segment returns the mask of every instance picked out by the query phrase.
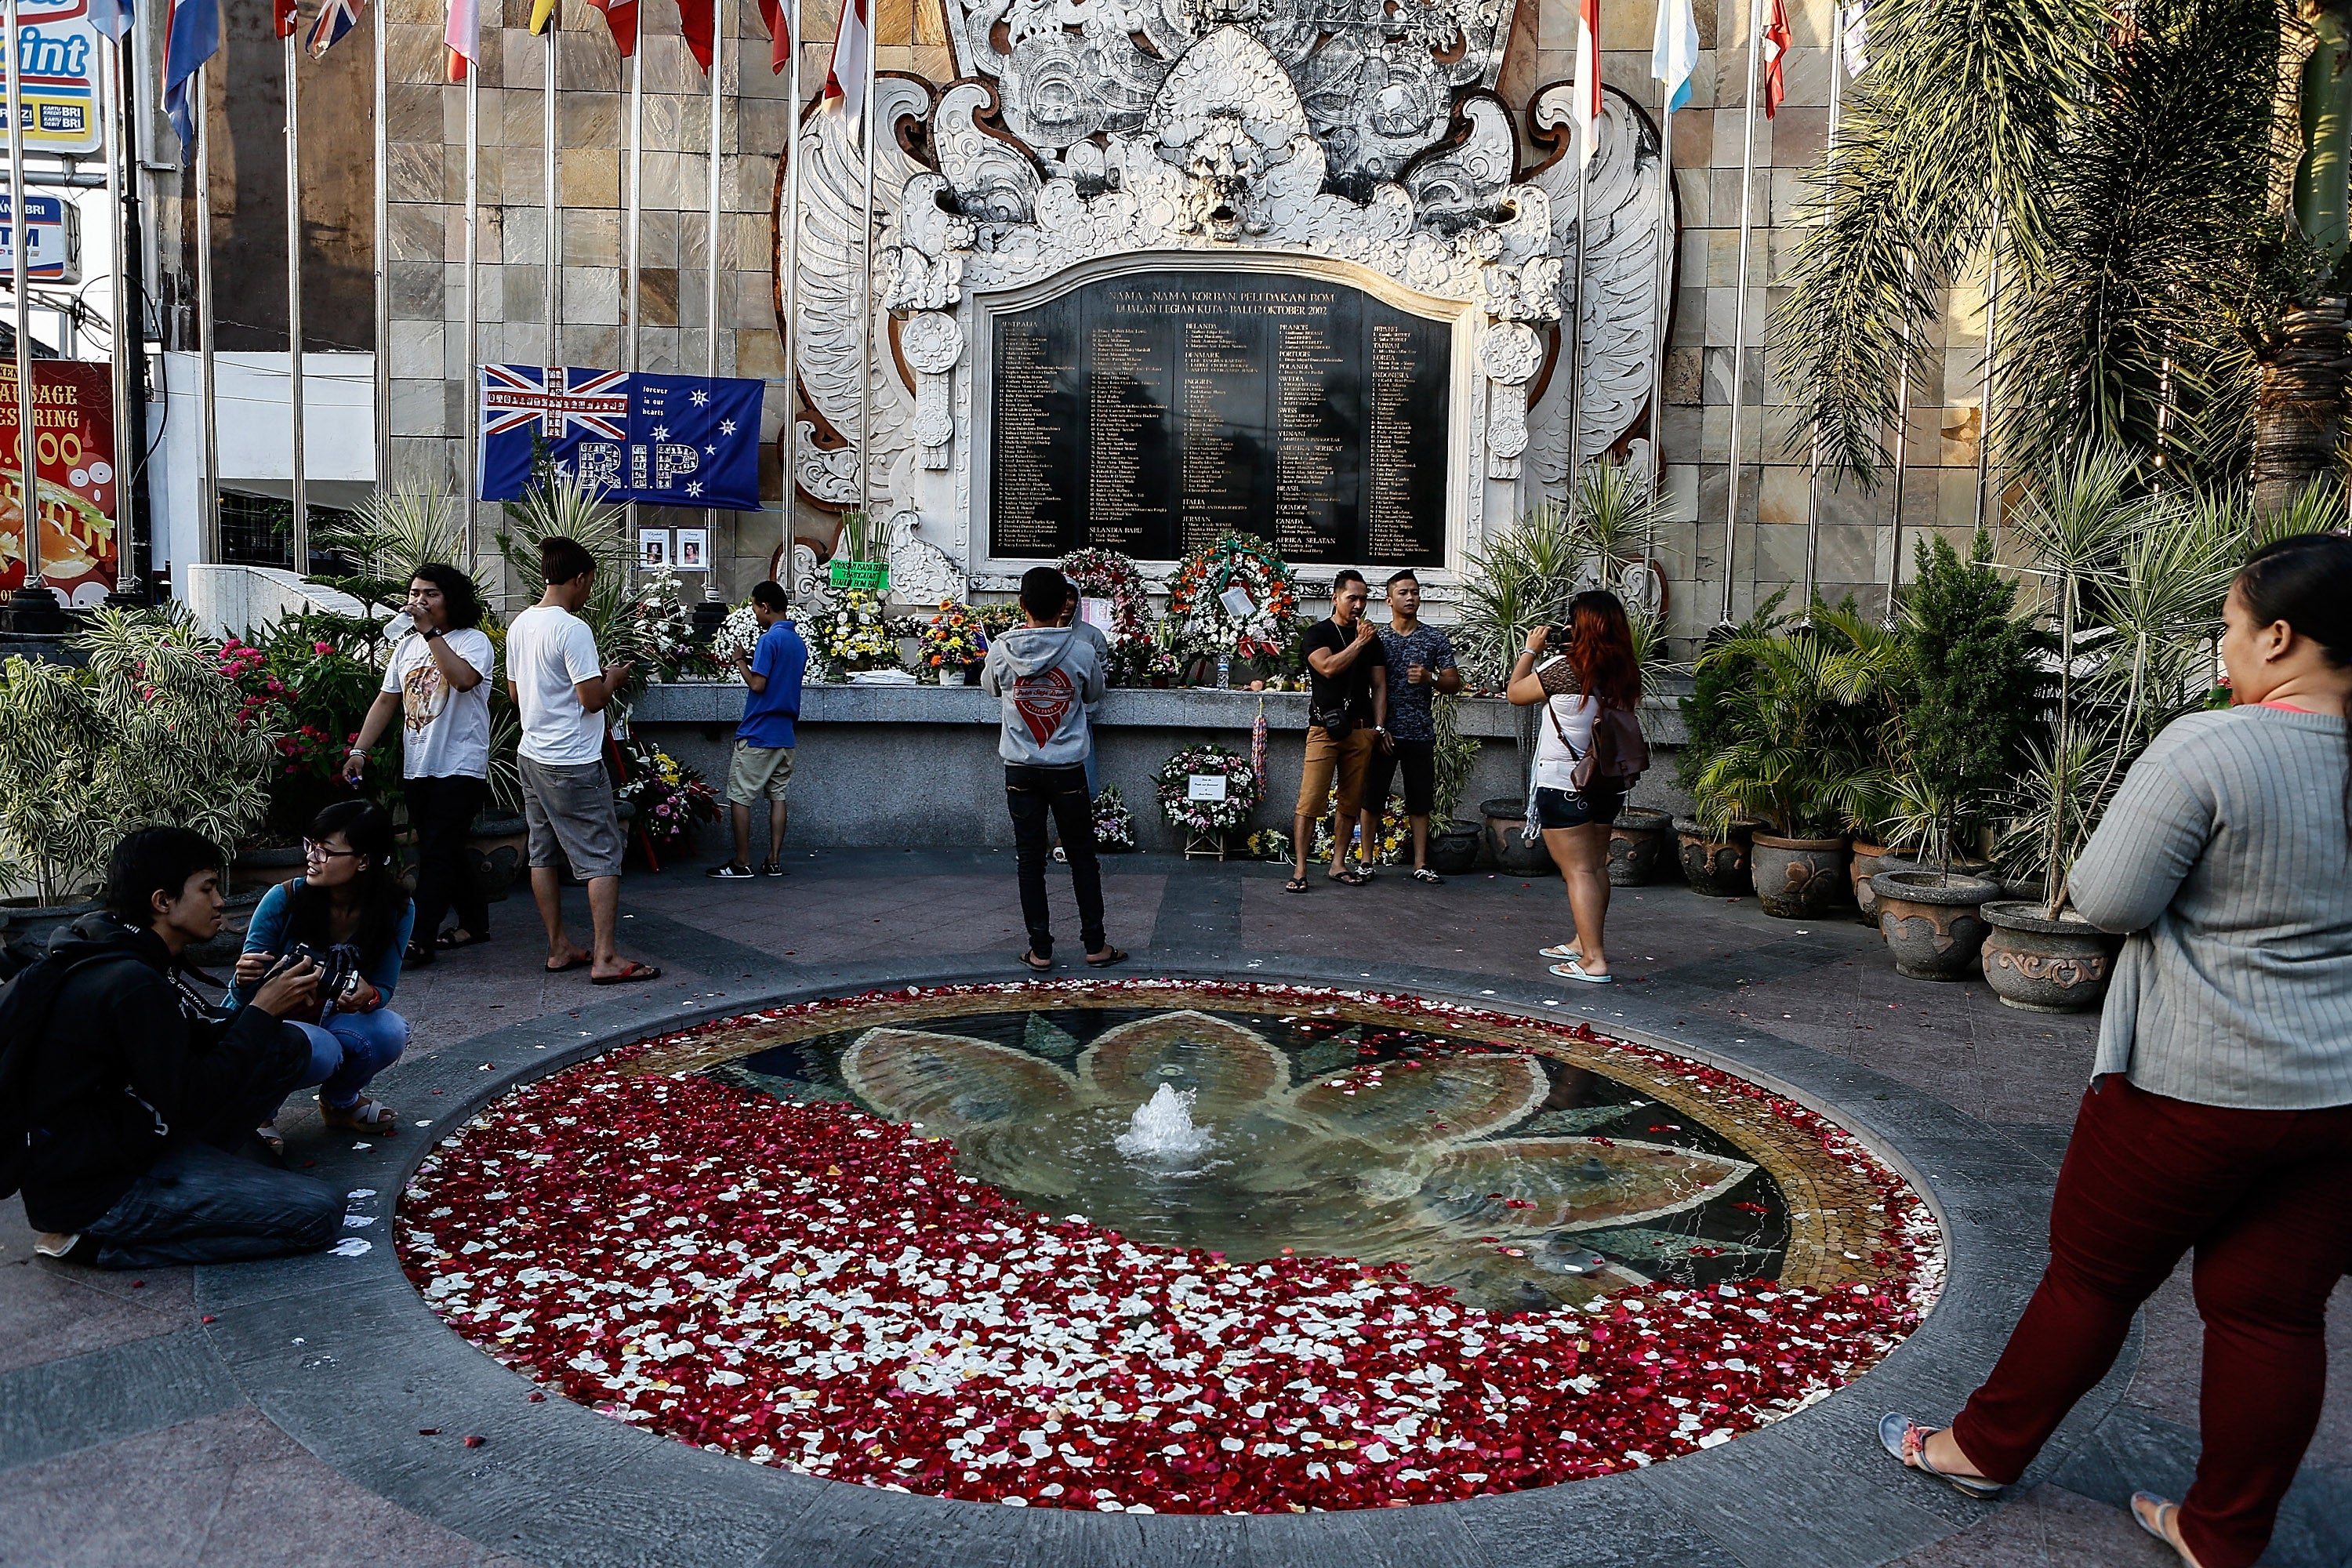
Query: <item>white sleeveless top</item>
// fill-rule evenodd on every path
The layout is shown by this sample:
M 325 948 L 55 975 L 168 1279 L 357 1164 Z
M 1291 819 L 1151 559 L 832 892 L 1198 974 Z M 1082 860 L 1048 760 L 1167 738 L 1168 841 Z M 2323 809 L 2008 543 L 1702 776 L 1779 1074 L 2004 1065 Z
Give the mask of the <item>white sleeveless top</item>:
M 1571 773 L 1577 759 L 1591 749 L 1595 721 L 1601 708 L 1597 698 L 1577 693 L 1549 697 L 1538 718 L 1535 778 L 1537 787 L 1572 791 Z M 1564 656 L 1555 655 L 1537 666 L 1538 675 L 1564 660 Z

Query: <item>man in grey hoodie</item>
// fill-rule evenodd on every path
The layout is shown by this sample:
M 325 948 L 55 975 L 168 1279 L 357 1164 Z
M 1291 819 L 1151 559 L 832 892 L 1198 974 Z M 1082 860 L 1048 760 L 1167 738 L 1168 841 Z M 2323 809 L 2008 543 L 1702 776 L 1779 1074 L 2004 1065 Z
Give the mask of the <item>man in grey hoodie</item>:
M 1089 966 L 1115 964 L 1128 955 L 1108 943 L 1085 763 L 1092 741 L 1087 708 L 1102 699 L 1107 670 L 1087 641 L 1061 622 L 1071 587 L 1056 568 L 1041 565 L 1024 574 L 1019 594 L 1025 624 L 993 639 L 983 665 L 981 686 L 1002 700 L 1000 755 L 1005 763 L 1008 805 L 1015 834 L 1020 897 L 1031 943 L 1020 959 L 1033 971 L 1051 970 L 1054 942 L 1045 881 L 1049 814 L 1058 827 L 1070 867 Z

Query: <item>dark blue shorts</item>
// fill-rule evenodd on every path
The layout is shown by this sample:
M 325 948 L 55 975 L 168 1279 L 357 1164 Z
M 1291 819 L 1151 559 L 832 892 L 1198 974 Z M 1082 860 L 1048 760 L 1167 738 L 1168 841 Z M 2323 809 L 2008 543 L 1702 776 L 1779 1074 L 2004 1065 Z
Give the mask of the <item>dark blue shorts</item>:
M 1619 785 L 1594 785 L 1579 794 L 1552 788 L 1538 788 L 1535 795 L 1539 827 L 1546 830 L 1576 828 L 1591 823 L 1612 824 L 1623 804 L 1624 790 Z

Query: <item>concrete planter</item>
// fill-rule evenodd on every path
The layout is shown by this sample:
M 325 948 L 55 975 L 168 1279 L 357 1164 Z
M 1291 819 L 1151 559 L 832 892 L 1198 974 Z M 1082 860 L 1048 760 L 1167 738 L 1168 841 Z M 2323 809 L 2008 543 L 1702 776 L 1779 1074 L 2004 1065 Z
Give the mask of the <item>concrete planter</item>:
M 1672 819 L 1669 814 L 1651 809 L 1629 806 L 1622 808 L 1612 828 L 1607 875 L 1612 886 L 1633 887 L 1646 885 L 1655 880 L 1665 860 Z
M 1522 837 L 1526 804 L 1520 799 L 1497 797 L 1481 802 L 1480 812 L 1485 821 L 1488 848 L 1499 870 L 1507 874 L 1526 877 L 1551 875 L 1555 868 L 1540 836 L 1530 841 Z
M 1979 973 L 1979 954 L 1990 929 L 1980 912 L 1981 905 L 2000 897 L 2000 885 L 1990 879 L 1956 873 L 1947 877 L 1930 869 L 1881 870 L 1874 878 L 1881 932 L 1892 952 L 1899 973 L 1922 980 L 1960 980 Z
M 1738 898 L 1751 892 L 1750 842 L 1757 823 L 1733 823 L 1727 840 L 1716 841 L 1696 818 L 1681 817 L 1673 820 L 1683 874 L 1694 891 L 1707 897 Z
M 1870 880 L 1878 871 L 1913 868 L 1916 863 L 1906 853 L 1866 840 L 1855 839 L 1849 866 L 1849 879 L 1859 921 L 1874 928 L 1877 924 L 1876 894 Z
M 1982 906 L 1981 914 L 1990 928 L 1981 953 L 1982 973 L 2004 1005 L 2032 1013 L 2071 1013 L 2091 1010 L 2101 1005 L 2123 939 L 2098 930 L 2068 910 L 2056 921 L 2041 917 L 2039 902 L 1997 899 Z
M 1814 919 L 1843 900 L 1848 891 L 1847 863 L 1852 851 L 1845 838 L 1800 839 L 1757 833 L 1752 839 L 1751 873 L 1759 903 L 1767 914 L 1782 919 Z
M 522 816 L 511 814 L 486 814 L 476 820 L 467 841 L 467 863 L 478 894 L 488 902 L 504 901 L 527 867 L 528 826 Z
M 1486 836 L 1483 829 L 1475 826 L 1455 824 L 1442 830 L 1433 823 L 1429 837 L 1428 862 L 1431 868 L 1444 877 L 1467 875 L 1474 868 Z

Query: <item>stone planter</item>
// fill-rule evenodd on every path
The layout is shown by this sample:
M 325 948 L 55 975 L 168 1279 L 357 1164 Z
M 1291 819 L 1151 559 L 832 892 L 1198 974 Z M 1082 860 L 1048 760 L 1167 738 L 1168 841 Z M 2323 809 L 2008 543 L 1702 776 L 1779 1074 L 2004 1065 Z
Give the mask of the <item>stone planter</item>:
M 1849 866 L 1849 879 L 1859 920 L 1865 924 L 1876 928 L 1876 894 L 1870 879 L 1880 870 L 1911 869 L 1915 863 L 1906 852 L 1865 840 L 1855 839 Z
M 1668 813 L 1631 806 L 1622 808 L 1612 827 L 1607 876 L 1612 886 L 1631 887 L 1646 885 L 1655 879 L 1664 861 L 1672 819 Z
M 1787 919 L 1815 919 L 1844 898 L 1848 891 L 1847 863 L 1851 852 L 1848 840 L 1842 838 L 1811 839 L 1787 838 L 1759 832 L 1752 838 L 1751 874 L 1759 903 L 1767 915 Z
M 1751 892 L 1750 842 L 1756 824 L 1745 822 L 1732 824 L 1727 840 L 1716 841 L 1696 818 L 1680 817 L 1673 820 L 1683 874 L 1694 891 L 1707 897 L 1738 898 Z
M 0 941 L 14 942 L 19 939 L 30 939 L 36 947 L 45 946 L 52 931 L 59 925 L 68 923 L 104 907 L 101 901 L 91 900 L 59 906 L 0 906 Z
M 1450 877 L 1466 875 L 1474 868 L 1486 832 L 1480 826 L 1455 823 L 1441 830 L 1433 823 L 1429 836 L 1428 862 L 1430 868 L 1441 875 Z
M 475 819 L 467 842 L 467 864 L 478 894 L 488 902 L 504 901 L 527 866 L 528 830 L 524 817 L 517 814 L 486 813 Z
M 305 864 L 302 847 L 298 844 L 289 846 L 249 845 L 236 851 L 229 868 L 229 886 L 234 889 L 251 888 L 264 889 L 299 872 Z
M 1488 848 L 1499 870 L 1509 875 L 1530 877 L 1552 874 L 1554 868 L 1549 854 L 1539 835 L 1533 842 L 1522 838 L 1522 828 L 1525 822 L 1525 801 L 1508 798 L 1495 798 L 1481 802 L 1480 811 L 1485 822 Z
M 1909 869 L 1878 872 L 1872 880 L 1877 899 L 1880 930 L 1893 954 L 1898 973 L 1912 978 L 1927 980 L 1962 980 L 1980 973 L 1979 954 L 1990 929 L 1980 912 L 1981 905 L 2000 897 L 2000 885 L 1990 879 L 1955 873 L 1947 878 L 1933 870 Z
M 2056 921 L 2042 919 L 2039 901 L 1997 900 L 1982 905 L 1981 914 L 1991 929 L 1981 952 L 1981 973 L 2004 1005 L 2034 1013 L 2069 1013 L 2091 1010 L 2101 1005 L 2123 938 L 2098 930 L 2068 910 Z

